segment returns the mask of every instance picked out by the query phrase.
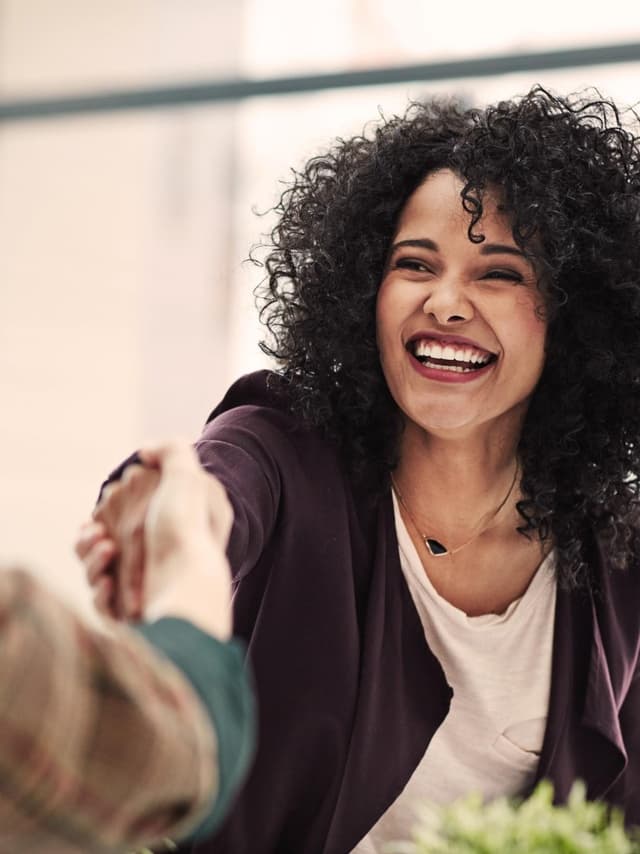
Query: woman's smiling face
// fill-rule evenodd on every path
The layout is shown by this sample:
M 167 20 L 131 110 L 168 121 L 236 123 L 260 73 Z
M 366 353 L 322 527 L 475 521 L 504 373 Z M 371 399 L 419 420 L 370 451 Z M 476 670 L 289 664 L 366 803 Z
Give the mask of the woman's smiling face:
M 464 183 L 450 170 L 433 172 L 409 199 L 401 213 L 377 298 L 377 338 L 382 368 L 391 394 L 409 422 L 434 435 L 463 437 L 484 424 L 518 429 L 544 366 L 546 324 L 541 315 L 542 300 L 533 266 L 514 243 L 509 219 L 498 210 L 499 193 L 486 192 L 483 199 L 483 216 L 473 231 L 486 237 L 482 243 L 472 243 L 467 235 L 471 216 L 463 209 L 460 193 Z

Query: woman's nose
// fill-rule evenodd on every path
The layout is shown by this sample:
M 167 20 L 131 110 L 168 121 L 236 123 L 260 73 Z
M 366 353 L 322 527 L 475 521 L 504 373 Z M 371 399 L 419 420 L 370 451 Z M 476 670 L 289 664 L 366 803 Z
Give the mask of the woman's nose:
M 473 307 L 466 294 L 462 283 L 454 278 L 450 278 L 432 282 L 428 293 L 423 304 L 424 313 L 431 316 L 438 324 L 443 325 L 466 322 L 473 317 Z

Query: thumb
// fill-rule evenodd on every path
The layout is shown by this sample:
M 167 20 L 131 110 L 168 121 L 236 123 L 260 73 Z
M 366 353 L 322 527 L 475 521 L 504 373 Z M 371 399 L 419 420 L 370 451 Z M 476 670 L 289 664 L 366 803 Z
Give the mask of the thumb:
M 185 439 L 173 439 L 160 443 L 148 443 L 138 451 L 140 458 L 145 465 L 165 471 L 200 470 L 200 464 L 196 453 L 191 443 Z

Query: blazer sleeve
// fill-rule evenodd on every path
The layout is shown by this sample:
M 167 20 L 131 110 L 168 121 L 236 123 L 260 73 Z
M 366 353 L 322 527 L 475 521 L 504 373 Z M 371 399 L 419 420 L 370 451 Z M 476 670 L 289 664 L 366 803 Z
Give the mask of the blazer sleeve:
M 25 572 L 4 570 L 0 572 L 0 626 L 2 646 L 0 662 L 0 850 L 39 851 L 56 850 L 59 854 L 119 850 L 186 833 L 209 813 L 219 788 L 217 737 L 205 704 L 197 689 L 166 656 L 160 654 L 134 632 L 116 626 L 111 636 L 90 629 L 83 621 Z
M 233 577 L 236 584 L 250 572 L 262 554 L 269 539 L 279 512 L 282 488 L 282 467 L 294 465 L 289 437 L 282 424 L 280 415 L 256 407 L 242 406 L 224 413 L 209 423 L 195 446 L 203 468 L 217 477 L 225 488 L 233 509 L 234 520 L 227 551 Z

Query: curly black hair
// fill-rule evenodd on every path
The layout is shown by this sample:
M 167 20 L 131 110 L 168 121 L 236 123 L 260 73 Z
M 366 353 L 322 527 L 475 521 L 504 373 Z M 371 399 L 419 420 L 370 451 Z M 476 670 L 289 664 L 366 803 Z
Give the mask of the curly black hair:
M 536 85 L 526 96 L 482 109 L 466 109 L 449 100 L 411 104 L 404 116 L 383 120 L 372 132 L 337 142 L 328 153 L 312 158 L 294 177 L 274 210 L 279 214 L 265 262 L 266 278 L 256 291 L 269 336 L 260 347 L 279 361 L 294 412 L 338 445 L 353 476 L 376 489 L 387 488 L 397 457 L 402 420 L 383 378 L 376 344 L 375 304 L 387 254 L 400 212 L 410 195 L 435 169 L 451 169 L 465 182 L 460 201 L 469 215 L 469 239 L 483 240 L 474 229 L 483 213 L 483 191 L 499 185 L 516 244 L 536 260 L 548 321 L 546 365 L 528 409 L 519 448 L 522 470 L 521 533 L 555 541 L 559 580 L 568 588 L 592 584 L 587 555 L 595 535 L 615 568 L 626 568 L 638 546 L 640 434 L 640 138 L 624 123 L 616 106 L 596 93 L 562 98 Z

